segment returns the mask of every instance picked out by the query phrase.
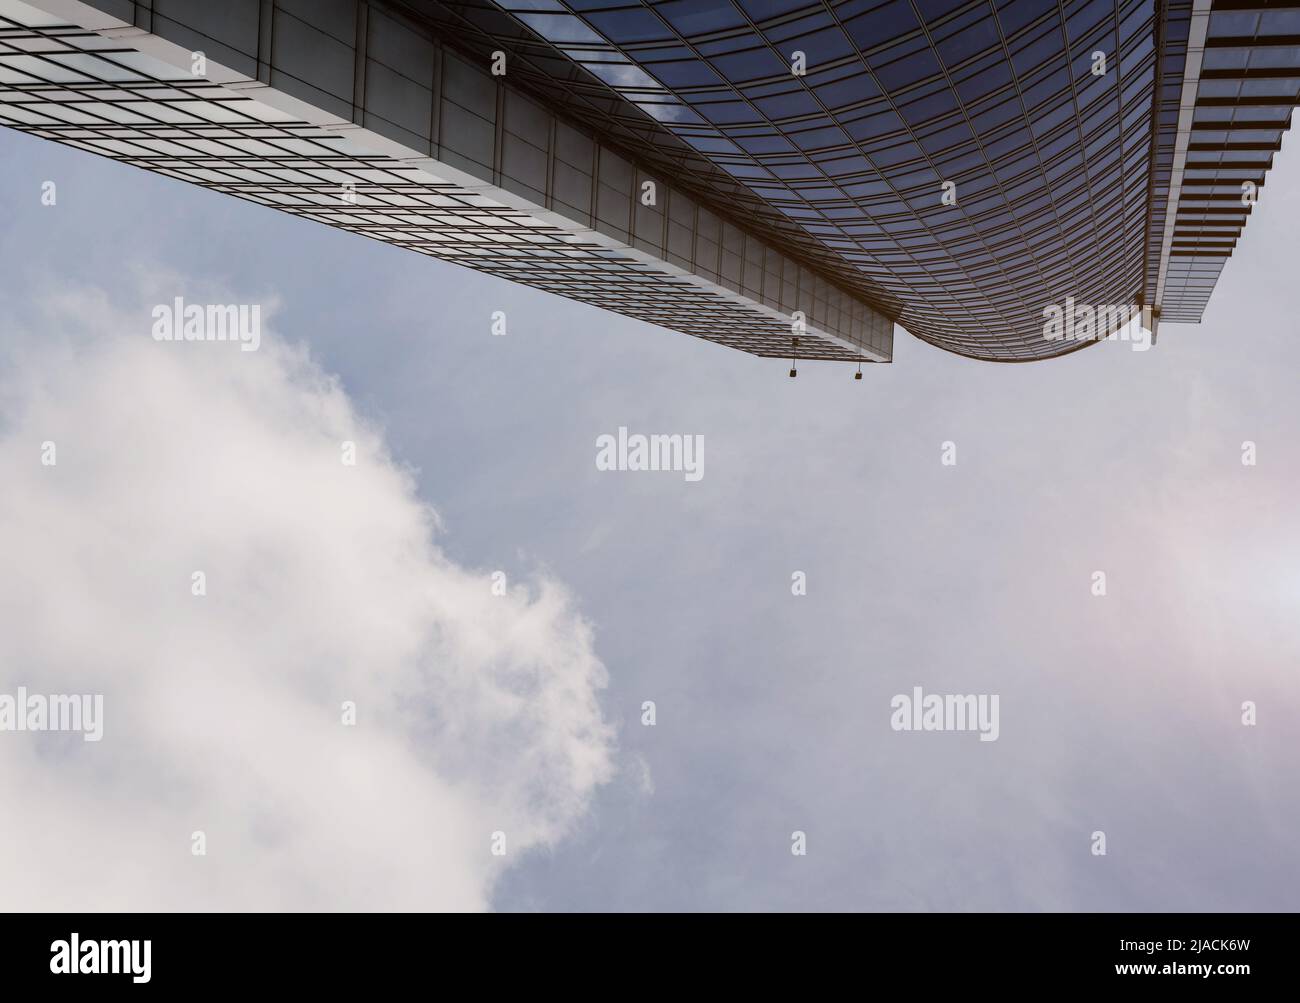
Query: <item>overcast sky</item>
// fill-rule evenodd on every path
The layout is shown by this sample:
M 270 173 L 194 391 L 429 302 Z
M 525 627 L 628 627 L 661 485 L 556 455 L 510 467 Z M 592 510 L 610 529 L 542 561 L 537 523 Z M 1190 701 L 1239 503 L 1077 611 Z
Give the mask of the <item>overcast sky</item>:
M 253 908 L 1069 910 L 1299 909 L 1300 527 L 1294 235 L 1300 224 L 1300 164 L 1284 149 L 1201 327 L 1166 325 L 1151 352 L 1106 343 L 1052 362 L 1007 366 L 962 360 L 898 332 L 892 366 L 799 365 L 749 356 L 9 131 L 0 129 L 0 554 L 0 691 L 104 692 L 104 741 L 0 733 L 0 903 L 11 908 Z M 152 341 L 149 310 L 174 298 L 264 305 L 262 350 Z M 1000 737 L 893 731 L 890 699 L 913 690 L 999 695 Z M 704 435 L 706 475 L 597 471 L 595 438 L 617 430 Z M 340 700 L 358 702 L 358 724 L 339 724 Z M 358 443 L 356 468 L 337 461 L 342 440 Z M 207 571 L 208 596 L 192 597 L 190 574 Z M 58 442 L 57 467 L 39 464 L 45 440 Z M 506 573 L 510 595 L 491 596 L 492 572 Z M 43 181 L 57 182 L 57 206 L 40 204 Z M 491 336 L 494 310 L 506 311 L 508 335 Z M 791 595 L 792 572 L 807 574 L 807 596 Z M 195 830 L 208 834 L 207 856 L 190 853 Z M 807 855 L 791 855 L 793 831 L 806 832 Z M 507 833 L 505 857 L 489 852 L 495 831 Z M 1092 595 L 1094 571 L 1106 572 L 1107 596 Z M 656 726 L 640 723 L 645 700 L 656 702 Z M 1245 700 L 1256 702 L 1258 724 L 1241 724 Z M 956 443 L 956 466 L 940 463 L 943 442 Z

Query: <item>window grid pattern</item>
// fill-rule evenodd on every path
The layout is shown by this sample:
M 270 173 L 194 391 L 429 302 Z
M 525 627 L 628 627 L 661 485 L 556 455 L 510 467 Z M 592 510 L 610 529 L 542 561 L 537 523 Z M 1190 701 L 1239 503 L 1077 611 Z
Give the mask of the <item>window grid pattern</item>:
M 1156 54 L 1154 4 L 1147 0 L 1030 3 L 792 2 L 749 0 L 710 3 L 501 0 L 495 13 L 481 3 L 412 3 L 410 7 L 448 9 L 504 46 L 534 32 L 637 110 L 686 143 L 858 273 L 857 290 L 920 337 L 960 354 L 1009 361 L 1045 358 L 1079 346 L 1043 338 L 1043 308 L 1068 296 L 1092 303 L 1141 303 L 1144 291 Z M 955 182 L 959 204 L 943 206 L 940 184 Z M 1094 51 L 1106 53 L 1108 73 L 1092 75 Z M 790 73 L 795 51 L 806 54 L 807 74 Z M 522 59 L 542 59 L 535 46 L 519 48 Z M 512 32 L 500 28 L 502 15 L 515 21 Z
M 1245 227 L 1300 96 L 1300 8 L 1229 0 L 1212 5 L 1197 91 L 1181 195 L 1178 204 L 1162 309 L 1162 319 L 1199 323 L 1220 274 Z
M 316 0 L 249 0 L 216 8 L 193 0 L 94 0 L 94 6 L 178 44 L 210 50 L 224 65 L 555 213 L 542 219 L 407 166 L 301 121 L 180 120 L 197 105 L 233 109 L 237 94 L 214 99 L 194 80 L 153 79 L 189 95 L 158 100 L 166 113 L 148 125 L 123 119 L 129 100 L 111 100 L 106 124 L 90 108 L 106 90 L 130 91 L 126 80 L 59 78 L 76 68 L 61 57 L 9 41 L 0 52 L 0 120 L 35 133 L 749 351 L 778 357 L 790 353 L 789 313 L 804 309 L 811 326 L 799 349 L 806 358 L 890 357 L 893 319 L 932 344 L 973 358 L 1028 362 L 1087 345 L 1043 338 L 1043 308 L 1063 301 L 1158 306 L 1164 320 L 1197 322 L 1252 208 L 1241 186 L 1261 187 L 1300 93 L 1300 4 L 1214 0 L 1175 216 L 1166 230 L 1191 11 L 1201 0 Z M 671 265 L 668 270 L 573 233 L 567 220 Z M 134 69 L 120 43 L 87 34 L 87 48 Z M 509 83 L 481 79 L 496 50 L 509 53 Z M 355 178 L 355 205 L 329 204 L 338 174 Z M 635 195 L 646 180 L 663 187 L 658 206 L 638 206 Z M 230 134 L 262 145 L 230 154 Z M 42 100 L 66 110 L 33 121 Z M 36 35 L 70 30 L 50 18 Z M 91 89 L 87 103 L 65 97 L 82 85 Z M 943 184 L 955 185 L 956 205 L 943 203 Z M 790 72 L 796 51 L 807 72 Z
M 1149 178 L 1147 238 L 1143 302 L 1161 307 L 1165 298 L 1160 295 L 1160 279 L 1164 255 L 1164 243 L 1173 179 L 1189 34 L 1194 0 L 1165 0 L 1163 14 L 1155 23 L 1156 43 L 1160 56 L 1156 66 L 1155 121 L 1152 138 L 1151 166 Z
M 862 362 L 864 353 L 819 335 L 818 322 L 871 348 L 878 357 L 889 358 L 893 324 L 779 253 L 716 220 L 716 244 L 698 238 L 699 212 L 692 203 L 689 256 L 676 265 L 707 277 L 708 271 L 697 258 L 702 248 L 714 247 L 713 280 L 735 296 L 564 231 L 524 212 L 361 147 L 346 136 L 293 118 L 249 97 L 183 73 L 120 42 L 40 14 L 27 5 L 0 1 L 0 124 L 163 174 L 755 354 L 788 358 L 792 345 L 791 321 L 774 314 L 782 304 L 807 302 L 809 329 L 801 332 L 797 354 L 804 358 Z M 770 309 L 758 309 L 743 298 L 746 293 Z

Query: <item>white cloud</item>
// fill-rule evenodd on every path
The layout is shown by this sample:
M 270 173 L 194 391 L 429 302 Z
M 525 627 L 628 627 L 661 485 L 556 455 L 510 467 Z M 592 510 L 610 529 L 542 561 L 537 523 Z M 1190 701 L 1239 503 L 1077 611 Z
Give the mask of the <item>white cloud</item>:
M 450 563 L 435 544 L 436 515 L 417 499 L 410 476 L 387 453 L 380 433 L 357 416 L 342 389 L 300 350 L 268 336 L 255 354 L 230 343 L 158 343 L 149 338 L 148 307 L 116 315 L 101 296 L 63 300 L 34 337 L 20 337 L 0 384 L 0 555 L 0 691 L 104 692 L 104 738 L 95 744 L 67 735 L 0 733 L 0 886 L 9 909 L 485 909 L 496 874 L 530 847 L 553 844 L 579 820 L 595 787 L 611 777 L 612 735 L 596 699 L 605 679 L 588 627 L 559 583 L 543 578 L 494 598 L 489 575 Z M 507 856 L 489 854 L 494 830 L 507 833 Z M 359 707 L 356 727 L 339 723 L 345 699 Z M 57 466 L 40 465 L 44 441 L 57 443 Z M 206 832 L 207 856 L 189 852 L 194 830 Z M 206 573 L 207 596 L 191 595 L 191 573 Z M 339 460 L 344 440 L 356 442 L 356 467 Z

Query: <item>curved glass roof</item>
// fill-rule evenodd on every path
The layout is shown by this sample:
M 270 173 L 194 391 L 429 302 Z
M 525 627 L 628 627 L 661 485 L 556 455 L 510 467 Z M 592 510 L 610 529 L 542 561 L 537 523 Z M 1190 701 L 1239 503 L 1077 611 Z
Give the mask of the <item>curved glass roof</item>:
M 1165 4 L 1160 17 L 1152 0 L 964 0 L 853 0 L 813 3 L 796 0 L 499 0 L 490 4 L 410 0 L 404 5 L 509 51 L 514 60 L 510 73 L 536 74 L 536 85 L 636 153 L 680 173 L 751 227 L 784 236 L 796 253 L 928 342 L 963 355 L 1020 362 L 1065 354 L 1081 344 L 1044 338 L 1044 307 L 1065 302 L 1133 306 L 1155 302 L 1191 1 Z

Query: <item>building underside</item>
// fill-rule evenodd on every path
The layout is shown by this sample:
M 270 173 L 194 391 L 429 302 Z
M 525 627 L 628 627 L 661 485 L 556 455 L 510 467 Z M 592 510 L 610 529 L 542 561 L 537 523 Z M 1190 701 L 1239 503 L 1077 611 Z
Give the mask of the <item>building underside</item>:
M 1131 305 L 1168 322 L 1198 322 L 1264 184 L 1300 87 L 1300 5 L 1227 0 L 958 0 L 803 0 L 478 0 L 466 3 L 437 0 L 24 0 L 0 0 L 0 124 L 762 356 L 889 362 L 895 322 L 934 346 L 981 360 L 1027 361 L 1054 357 L 1093 343 L 1044 337 L 1044 309 L 1056 304 Z

